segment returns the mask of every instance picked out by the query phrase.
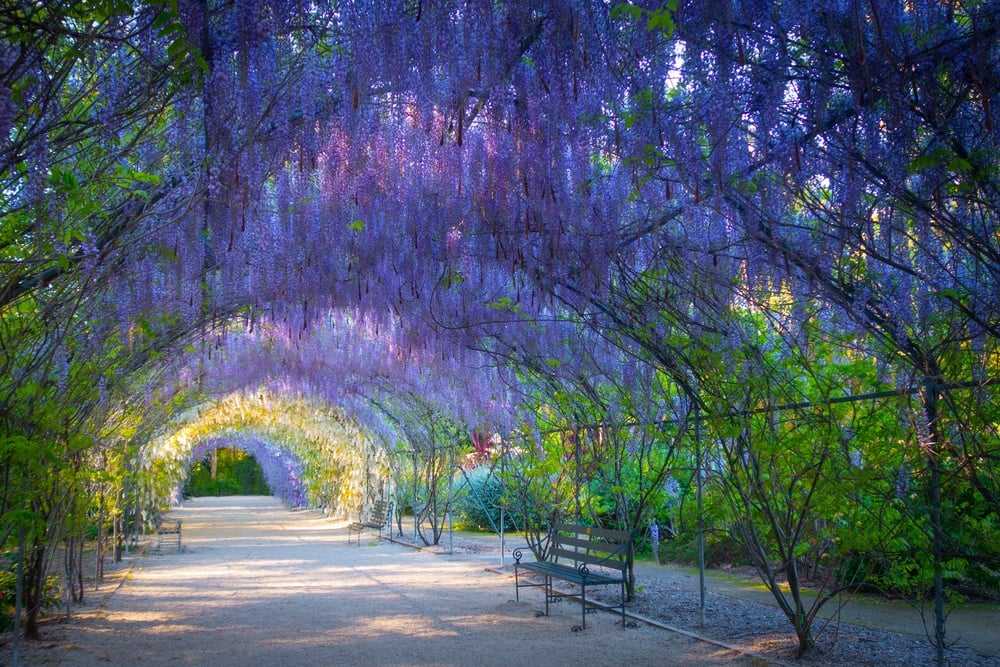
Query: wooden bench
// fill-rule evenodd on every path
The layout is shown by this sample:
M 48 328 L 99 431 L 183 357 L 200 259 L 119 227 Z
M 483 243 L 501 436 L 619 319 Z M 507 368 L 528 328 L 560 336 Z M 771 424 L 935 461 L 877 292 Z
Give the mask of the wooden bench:
M 387 520 L 386 509 L 387 509 L 385 500 L 378 500 L 373 505 L 367 518 L 352 522 L 348 527 L 349 545 L 351 542 L 351 535 L 356 532 L 359 547 L 361 543 L 361 533 L 366 530 L 372 530 L 377 531 L 380 539 Z
M 181 549 L 181 520 L 166 522 L 162 517 L 158 516 L 155 521 L 155 526 L 157 538 L 156 553 L 161 553 L 165 543 L 172 543 L 175 547 L 178 554 Z
M 535 586 L 545 588 L 546 616 L 549 612 L 549 602 L 563 599 L 561 594 L 553 594 L 552 583 L 555 578 L 579 585 L 582 611 L 582 624 L 572 627 L 574 631 L 585 629 L 587 608 L 586 595 L 587 588 L 593 586 L 619 585 L 622 621 L 622 628 L 626 627 L 625 605 L 626 597 L 625 586 L 628 569 L 633 557 L 631 533 L 624 531 L 557 522 L 551 528 L 547 560 L 522 563 L 521 549 L 514 550 L 516 599 L 519 599 L 520 587 Z M 522 569 L 542 575 L 544 583 L 522 582 L 520 574 Z

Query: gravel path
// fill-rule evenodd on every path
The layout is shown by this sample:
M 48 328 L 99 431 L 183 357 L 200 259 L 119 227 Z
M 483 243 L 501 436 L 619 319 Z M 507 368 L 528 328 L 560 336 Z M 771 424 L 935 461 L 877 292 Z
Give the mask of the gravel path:
M 513 582 L 484 565 L 481 560 L 458 554 L 447 556 L 370 539 L 348 546 L 345 526 L 310 512 L 289 512 L 271 498 L 241 498 L 192 500 L 170 514 L 184 521 L 182 553 L 139 556 L 124 579 L 91 596 L 91 606 L 75 610 L 71 620 L 46 623 L 41 642 L 22 642 L 19 662 L 23 665 L 203 665 L 245 667 L 256 665 L 384 665 L 497 666 L 538 665 L 543 655 L 550 664 L 698 665 L 761 664 L 732 651 L 646 625 L 624 631 L 611 613 L 590 615 L 586 632 L 571 633 L 580 611 L 574 603 L 556 604 L 550 617 L 536 618 L 537 601 L 513 602 Z M 0 663 L 11 665 L 10 642 L 0 648 Z
M 824 611 L 832 617 L 815 620 L 816 650 L 802 660 L 796 657 L 797 641 L 787 620 L 757 580 L 711 575 L 707 586 L 705 624 L 701 622 L 697 572 L 692 569 L 641 563 L 637 565 L 638 593 L 628 607 L 630 612 L 659 627 L 688 633 L 755 656 L 762 656 L 770 663 L 833 667 L 853 667 L 857 665 L 914 667 L 935 664 L 935 652 L 924 632 L 920 612 L 907 604 L 858 600 L 848 601 L 838 610 L 829 605 Z M 950 614 L 947 630 L 952 645 L 946 653 L 947 664 L 968 667 L 1000 667 L 1000 605 L 975 605 L 955 610 Z M 441 552 L 452 551 L 483 559 L 488 558 L 500 569 L 499 542 L 495 537 L 459 537 L 442 540 L 442 546 L 428 548 Z M 593 597 L 615 605 L 615 598 L 604 597 L 598 588 Z M 524 543 L 510 542 L 504 546 L 507 553 Z M 503 570 L 510 570 L 512 560 L 507 556 Z
M 629 607 L 643 622 L 623 632 L 614 613 L 589 614 L 585 633 L 570 632 L 580 617 L 576 600 L 553 605 L 550 617 L 535 618 L 543 603 L 540 592 L 529 588 L 515 603 L 509 554 L 502 561 L 496 538 L 443 537 L 442 546 L 420 549 L 363 536 L 361 546 L 348 545 L 345 525 L 309 511 L 291 512 L 269 497 L 197 498 L 171 513 L 184 521 L 182 553 L 132 555 L 68 621 L 60 615 L 44 624 L 42 641 L 21 643 L 20 665 L 192 664 L 248 667 L 256 665 L 537 665 L 541 655 L 551 664 L 702 665 L 931 665 L 935 656 L 926 638 L 913 629 L 913 619 L 890 608 L 871 613 L 846 607 L 833 622 L 819 622 L 818 651 L 804 660 L 795 660 L 795 641 L 783 616 L 752 585 L 716 578 L 710 579 L 705 624 L 699 622 L 697 576 L 678 568 L 638 565 L 639 594 Z M 960 643 L 948 650 L 949 665 L 1000 667 L 997 648 L 1000 611 L 995 607 L 966 618 L 966 637 L 980 652 Z M 0 638 L 0 664 L 12 665 L 10 636 Z M 949 623 L 949 633 L 962 636 L 962 615 Z M 878 628 L 879 624 L 908 631 L 894 632 Z M 507 552 L 521 544 L 507 541 Z

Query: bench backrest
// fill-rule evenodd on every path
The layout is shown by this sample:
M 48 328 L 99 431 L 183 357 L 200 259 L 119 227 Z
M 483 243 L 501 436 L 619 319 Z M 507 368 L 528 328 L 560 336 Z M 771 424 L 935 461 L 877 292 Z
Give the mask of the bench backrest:
M 367 522 L 381 524 L 385 522 L 386 514 L 386 502 L 383 500 L 377 500 L 373 505 Z
M 549 558 L 555 560 L 571 560 L 581 564 L 601 566 L 625 572 L 632 557 L 632 547 L 631 534 L 626 531 L 563 523 L 555 523 L 552 527 Z

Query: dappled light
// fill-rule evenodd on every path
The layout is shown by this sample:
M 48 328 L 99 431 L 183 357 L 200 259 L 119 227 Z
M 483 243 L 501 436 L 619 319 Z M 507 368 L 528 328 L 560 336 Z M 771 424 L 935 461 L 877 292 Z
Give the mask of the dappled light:
M 311 511 L 290 512 L 273 498 L 200 498 L 175 511 L 188 527 L 186 552 L 145 558 L 118 592 L 100 610 L 78 610 L 68 642 L 30 643 L 30 662 L 73 664 L 122 661 L 140 656 L 150 664 L 198 662 L 229 667 L 263 662 L 281 664 L 467 664 L 472 646 L 483 665 L 532 664 L 542 648 L 566 641 L 565 615 L 537 620 L 533 606 L 509 603 L 512 581 L 473 562 L 442 557 L 387 542 L 372 546 L 349 545 L 343 524 Z M 650 628 L 623 633 L 610 614 L 592 618 L 595 633 L 578 638 L 561 652 L 574 660 L 617 657 L 638 665 L 647 651 L 662 652 L 665 665 L 706 664 L 701 657 L 718 649 Z M 750 664 L 732 651 L 726 651 L 716 664 Z M 304 534 L 308 537 L 283 542 L 272 540 L 273 535 Z

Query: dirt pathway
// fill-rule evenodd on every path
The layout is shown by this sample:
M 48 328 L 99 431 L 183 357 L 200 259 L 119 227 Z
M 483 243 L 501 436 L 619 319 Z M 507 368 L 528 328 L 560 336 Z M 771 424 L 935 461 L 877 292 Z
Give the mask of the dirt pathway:
M 575 601 L 553 606 L 550 617 L 536 618 L 534 601 L 513 602 L 513 584 L 474 558 L 436 554 L 363 538 L 361 546 L 348 545 L 344 526 L 309 511 L 289 512 L 272 498 L 242 497 L 192 500 L 171 514 L 184 521 L 182 553 L 139 556 L 130 574 L 112 594 L 106 594 L 67 621 L 46 624 L 43 642 L 21 643 L 21 665 L 105 665 L 109 664 L 250 666 L 257 665 L 538 665 L 543 655 L 550 664 L 708 665 L 763 664 L 737 653 L 645 625 L 623 631 L 612 613 L 589 615 L 586 632 L 570 632 L 580 613 Z M 0 648 L 0 662 L 10 664 L 10 645 Z

